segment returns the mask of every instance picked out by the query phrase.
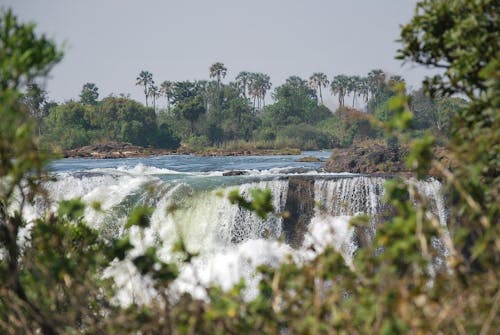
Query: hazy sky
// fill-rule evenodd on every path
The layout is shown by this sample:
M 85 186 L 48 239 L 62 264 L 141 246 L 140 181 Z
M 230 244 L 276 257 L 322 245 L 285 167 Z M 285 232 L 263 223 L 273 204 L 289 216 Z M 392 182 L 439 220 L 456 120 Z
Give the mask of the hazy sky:
M 411 19 L 416 1 L 408 0 L 171 0 L 0 0 L 3 7 L 11 7 L 21 19 L 36 22 L 39 32 L 43 32 L 64 46 L 65 56 L 62 62 L 54 69 L 46 87 L 51 98 L 60 101 L 77 98 L 84 82 L 95 82 L 100 90 L 101 97 L 114 93 L 130 93 L 133 98 L 143 100 L 142 89 L 134 85 L 138 73 L 142 70 L 151 70 L 156 82 L 183 80 L 208 79 L 208 67 L 216 61 L 224 62 L 229 71 L 225 81 L 232 80 L 241 70 L 269 73 L 275 88 L 291 75 L 298 75 L 306 79 L 314 72 L 325 72 L 330 79 L 336 74 L 364 75 L 373 68 L 380 68 L 390 73 L 403 75 L 411 86 L 418 86 L 427 72 L 423 68 L 407 65 L 403 68 L 401 62 L 394 59 L 398 47 L 399 25 Z

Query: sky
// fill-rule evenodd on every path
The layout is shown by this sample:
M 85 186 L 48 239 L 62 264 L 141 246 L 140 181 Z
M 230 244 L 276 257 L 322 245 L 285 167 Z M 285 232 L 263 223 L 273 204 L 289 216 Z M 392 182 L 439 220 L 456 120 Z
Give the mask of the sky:
M 222 62 L 229 69 L 225 82 L 232 80 L 241 71 L 262 72 L 270 75 L 273 88 L 283 83 L 287 77 L 295 74 L 307 80 L 313 72 L 324 72 L 330 79 L 337 74 L 366 75 L 371 69 L 380 68 L 389 73 L 402 75 L 413 89 L 418 87 L 429 70 L 393 59 L 400 45 L 397 41 L 401 25 L 409 21 L 413 14 L 416 0 L 190 0 L 0 0 L 0 7 L 10 8 L 24 21 L 36 22 L 38 33 L 43 33 L 55 40 L 64 50 L 64 59 L 53 70 L 44 84 L 50 98 L 59 102 L 77 98 L 84 83 L 93 81 L 99 88 L 100 96 L 124 93 L 140 101 L 144 100 L 142 89 L 134 83 L 141 69 L 153 72 L 154 82 L 203 79 L 209 79 L 209 66 L 215 62 Z M 335 98 L 327 97 L 325 102 L 334 104 Z

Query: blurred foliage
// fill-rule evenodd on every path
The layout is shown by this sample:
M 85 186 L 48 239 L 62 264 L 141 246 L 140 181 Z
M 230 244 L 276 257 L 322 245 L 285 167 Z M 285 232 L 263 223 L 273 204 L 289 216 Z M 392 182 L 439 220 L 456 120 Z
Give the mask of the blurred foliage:
M 305 263 L 285 262 L 277 267 L 262 266 L 255 271 L 259 282 L 255 296 L 249 299 L 244 281 L 226 291 L 216 286 L 205 287 L 206 299 L 198 299 L 189 294 L 173 294 L 171 287 L 183 264 L 167 262 L 160 257 L 160 245 L 134 252 L 126 230 L 120 239 L 105 240 L 82 220 L 84 205 L 78 200 L 62 202 L 56 214 L 47 209 L 46 214 L 30 223 L 23 217 L 25 204 L 44 198 L 42 183 L 45 158 L 38 149 L 34 123 L 21 99 L 20 89 L 36 76 L 43 75 L 61 58 L 53 41 L 34 35 L 33 25 L 20 24 L 11 12 L 2 12 L 0 19 L 0 117 L 0 334 L 126 334 L 400 334 L 495 334 L 500 327 L 499 308 L 500 235 L 498 221 L 500 214 L 499 184 L 500 142 L 498 28 L 498 5 L 496 1 L 420 0 L 415 17 L 403 28 L 401 58 L 446 69 L 444 76 L 428 81 L 430 90 L 437 94 L 464 93 L 470 102 L 454 116 L 450 128 L 452 137 L 448 147 L 461 163 L 451 172 L 430 155 L 435 138 L 430 134 L 412 145 L 409 163 L 423 179 L 429 167 L 438 169 L 448 200 L 448 227 L 443 227 L 432 213 L 430 201 L 417 191 L 415 185 L 396 179 L 386 185 L 387 200 L 394 208 L 394 217 L 379 226 L 372 243 L 358 250 L 349 264 L 331 246 Z M 116 284 L 102 276 L 105 268 L 119 260 L 128 260 L 142 276 L 151 279 L 155 294 L 149 303 L 120 306 L 115 303 Z M 390 98 L 391 117 L 384 128 L 401 142 L 409 139 L 403 131 L 414 119 L 402 86 Z M 270 191 L 253 190 L 252 201 L 232 193 L 231 200 L 263 217 L 272 211 Z M 134 210 L 126 229 L 142 232 L 148 228 L 151 209 L 145 207 Z M 132 103 L 112 99 L 106 102 L 118 113 L 127 114 Z M 193 258 L 181 240 L 174 250 L 187 265 Z M 71 122 L 73 113 L 87 113 L 76 105 L 66 119 Z M 438 238 L 446 248 L 446 253 L 435 245 Z M 24 242 L 20 235 L 29 236 Z
M 250 192 L 252 199 L 248 200 L 243 196 L 239 194 L 237 190 L 231 192 L 228 197 L 229 201 L 233 204 L 237 204 L 238 206 L 254 212 L 262 219 L 267 219 L 268 214 L 275 211 L 274 207 L 272 204 L 272 194 L 270 189 L 252 189 Z

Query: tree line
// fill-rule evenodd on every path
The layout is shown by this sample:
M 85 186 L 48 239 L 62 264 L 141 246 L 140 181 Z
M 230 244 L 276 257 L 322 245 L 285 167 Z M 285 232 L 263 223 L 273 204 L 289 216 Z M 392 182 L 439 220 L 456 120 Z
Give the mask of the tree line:
M 49 145 L 71 148 L 98 142 L 113 141 L 124 141 L 137 145 L 177 149 L 181 146 L 188 151 L 200 151 L 213 146 L 250 147 L 266 149 L 278 148 L 321 149 L 351 146 L 354 142 L 384 138 L 383 130 L 372 120 L 387 121 L 391 116 L 388 100 L 396 94 L 394 88 L 405 80 L 400 76 L 394 75 L 390 76 L 378 69 L 372 70 L 365 76 L 336 75 L 330 81 L 324 73 L 313 73 L 308 80 L 292 75 L 273 90 L 270 76 L 264 73 L 240 71 L 232 82 L 224 83 L 228 70 L 223 63 L 217 62 L 209 67 L 209 80 L 179 81 L 162 81 L 158 87 L 150 71 L 140 71 L 134 84 L 143 89 L 145 106 L 124 94 L 107 96 L 99 101 L 99 90 L 95 83 L 84 83 L 78 100 L 71 100 L 59 105 L 47 99 L 47 93 L 35 84 L 29 84 L 24 100 L 28 109 L 37 121 L 39 132 Z M 427 129 L 432 129 L 435 134 L 444 139 L 448 136 L 450 120 L 463 103 L 462 99 L 446 97 L 429 97 L 420 89 L 409 93 L 412 98 L 411 109 L 415 116 L 413 131 L 416 135 Z M 339 107 L 335 112 L 324 105 L 323 92 L 327 87 L 338 99 Z M 365 107 L 361 110 L 355 109 L 357 97 Z M 157 103 L 163 97 L 167 107 L 160 108 Z M 266 105 L 266 97 L 271 90 L 271 103 Z M 347 96 L 352 97 L 352 104 L 345 101 Z

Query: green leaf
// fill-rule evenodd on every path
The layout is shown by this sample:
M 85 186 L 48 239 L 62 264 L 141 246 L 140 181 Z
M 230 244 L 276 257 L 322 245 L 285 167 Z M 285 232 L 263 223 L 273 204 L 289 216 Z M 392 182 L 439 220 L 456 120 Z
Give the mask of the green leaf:
M 125 257 L 128 251 L 134 248 L 134 247 L 130 242 L 130 240 L 128 236 L 126 236 L 122 238 L 113 242 L 110 254 L 111 258 L 117 258 L 122 261 Z
M 85 205 L 80 199 L 74 199 L 70 200 L 65 200 L 60 202 L 59 205 L 58 211 L 58 215 L 62 217 L 66 217 L 71 220 L 76 220 L 82 217 L 84 213 Z
M 129 228 L 133 226 L 137 226 L 143 228 L 147 228 L 150 224 L 150 219 L 153 212 L 153 209 L 149 207 L 145 206 L 140 206 L 135 208 L 134 209 L 128 219 L 126 225 L 125 223 L 125 228 Z

